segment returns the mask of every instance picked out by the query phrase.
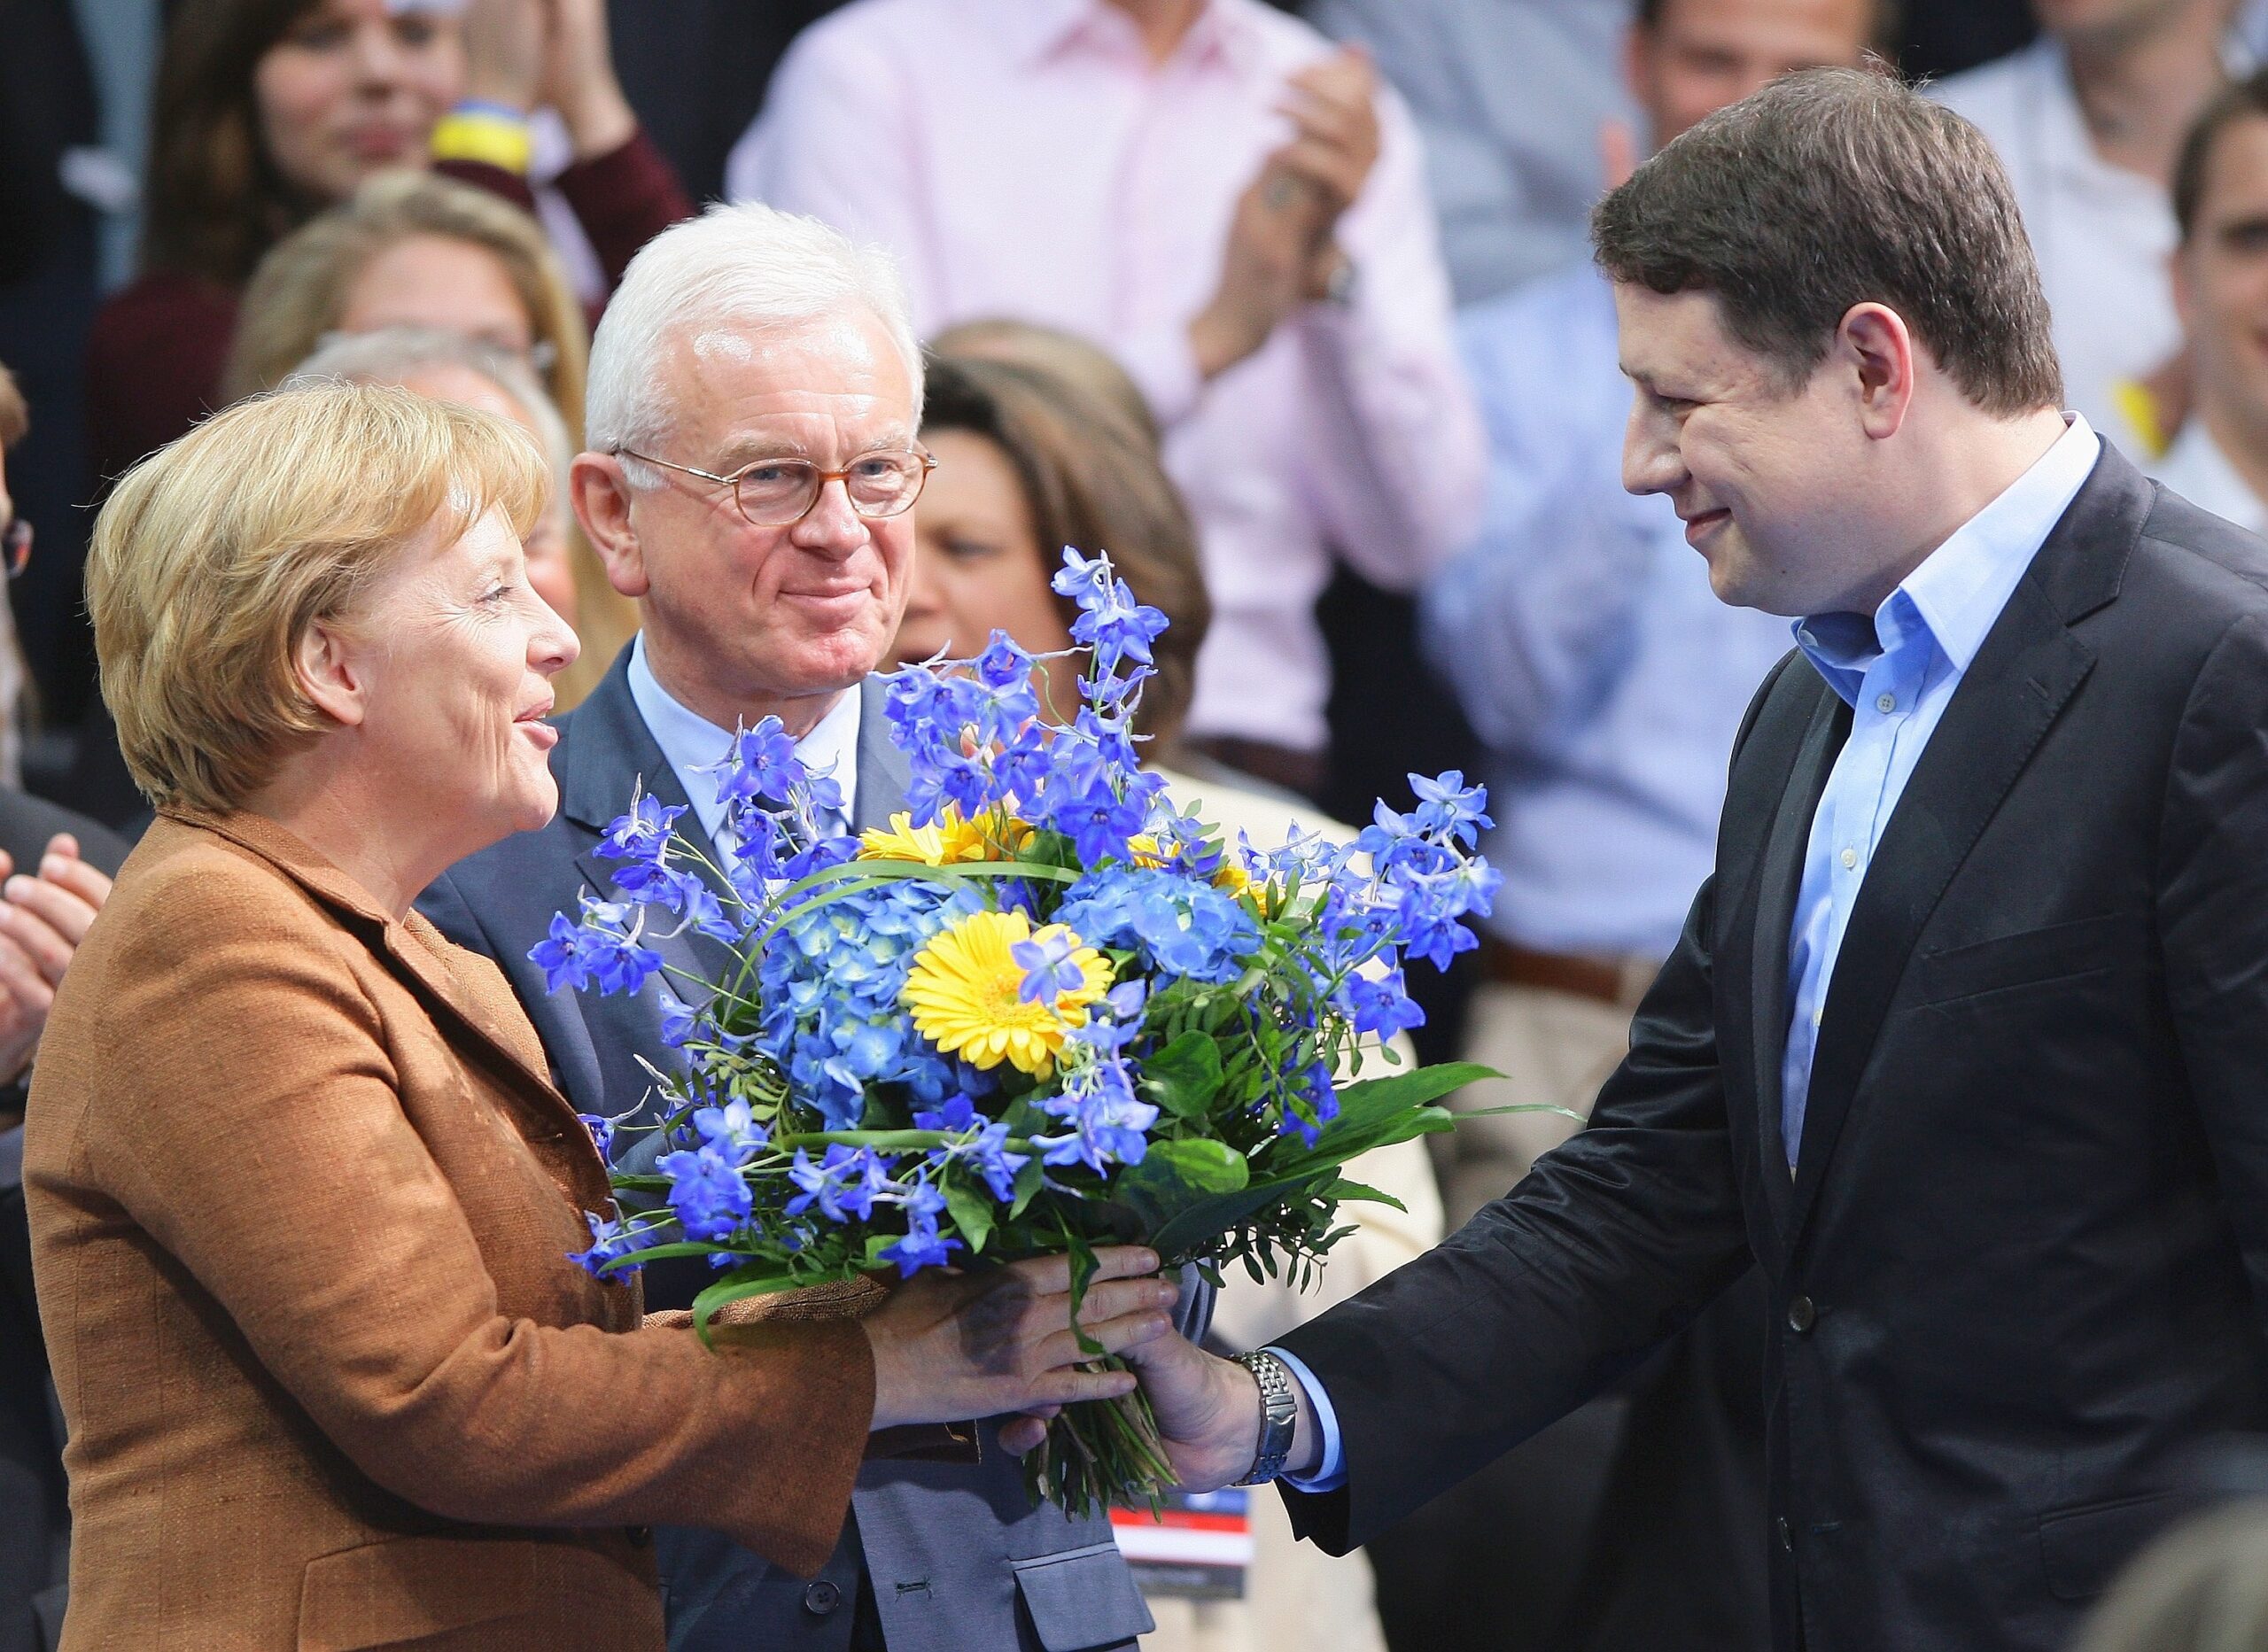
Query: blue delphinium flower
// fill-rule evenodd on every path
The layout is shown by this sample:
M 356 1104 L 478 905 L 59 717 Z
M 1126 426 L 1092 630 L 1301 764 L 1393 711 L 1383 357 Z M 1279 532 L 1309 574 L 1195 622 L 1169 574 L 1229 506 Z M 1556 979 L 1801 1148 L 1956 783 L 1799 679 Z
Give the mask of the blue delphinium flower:
M 1451 770 L 1432 779 L 1412 773 L 1407 778 L 1420 803 L 1414 816 L 1419 831 L 1469 849 L 1476 844 L 1478 833 L 1495 824 L 1485 812 L 1486 788 L 1478 785 L 1466 788 L 1462 772 Z
M 913 1187 L 902 1200 L 909 1228 L 908 1235 L 883 1250 L 882 1259 L 896 1265 L 908 1276 L 927 1267 L 945 1265 L 952 1251 L 962 1247 L 960 1240 L 940 1237 L 937 1219 L 945 1208 L 945 1199 L 935 1188 L 922 1183 Z
M 663 1155 L 656 1162 L 656 1171 L 672 1181 L 667 1199 L 688 1237 L 697 1240 L 726 1240 L 749 1219 L 752 1206 L 750 1191 L 737 1166 L 713 1145 L 706 1144 Z
M 876 1199 L 896 1191 L 888 1175 L 892 1160 L 867 1148 L 850 1148 L 839 1144 L 829 1144 L 820 1162 L 813 1164 L 805 1150 L 798 1148 L 789 1172 L 790 1180 L 803 1191 L 786 1203 L 787 1214 L 800 1215 L 816 1205 L 821 1214 L 834 1222 L 870 1220 Z
M 595 1276 L 617 1280 L 636 1270 L 634 1267 L 618 1268 L 606 1272 L 608 1264 L 635 1253 L 641 1247 L 635 1236 L 627 1233 L 622 1222 L 586 1211 L 585 1214 L 593 1242 L 587 1250 L 569 1253 L 569 1260 Z
M 1342 1006 L 1358 1034 L 1390 1039 L 1395 1032 L 1425 1025 L 1425 1012 L 1408 996 L 1403 972 L 1396 968 L 1374 978 L 1358 973 L 1348 977 L 1342 989 Z
M 1308 1148 L 1316 1146 L 1320 1138 L 1321 1128 L 1336 1119 L 1340 1110 L 1332 1068 L 1317 1060 L 1298 1074 L 1286 1098 L 1278 1128 L 1281 1134 L 1296 1135 Z
M 1020 1000 L 1026 1003 L 1050 1002 L 1083 986 L 1085 973 L 1074 956 L 1081 943 L 1076 936 L 1059 927 L 1056 932 L 1033 940 L 1011 943 L 1010 951 L 1014 961 L 1026 972 L 1019 990 Z
M 636 898 L 653 887 L 669 882 L 677 875 L 666 865 L 675 821 L 687 811 L 684 805 L 664 805 L 649 793 L 635 797 L 631 810 L 613 820 L 593 850 L 597 858 L 625 863 L 613 873 L 614 884 L 623 894 Z
M 755 1121 L 749 1102 L 734 1098 L 723 1105 L 700 1108 L 692 1113 L 691 1124 L 704 1144 L 735 1168 L 747 1164 L 757 1152 L 769 1144 L 769 1133 Z
M 976 1173 L 998 1202 L 1009 1203 L 1014 1199 L 1015 1176 L 1029 1160 L 1029 1155 L 1006 1151 L 1009 1129 L 1006 1122 L 983 1121 L 967 1095 L 954 1095 L 937 1109 L 915 1112 L 913 1121 L 917 1128 L 944 1132 L 961 1138 L 931 1152 L 927 1161 L 937 1169 L 956 1162 Z
M 1124 1064 L 1115 1059 L 1084 1064 L 1068 1072 L 1060 1094 L 1036 1098 L 1038 1107 L 1052 1116 L 1069 1121 L 1072 1128 L 1061 1135 L 1031 1138 L 1051 1167 L 1083 1163 L 1099 1173 L 1113 1163 L 1139 1164 L 1147 1151 L 1146 1131 L 1158 1117 L 1158 1108 L 1136 1097 Z
M 589 1131 L 595 1149 L 602 1160 L 611 1162 L 615 1121 L 600 1115 L 579 1113 L 578 1117 Z
M 739 729 L 723 758 L 695 772 L 715 775 L 716 800 L 730 811 L 742 805 L 769 803 L 776 806 L 787 803 L 793 790 L 807 779 L 806 768 L 796 756 L 795 742 L 777 717 L 766 716 L 755 727 Z
M 555 914 L 547 939 L 530 950 L 530 959 L 544 972 L 548 991 L 555 992 L 564 984 L 580 990 L 595 986 L 602 994 L 637 991 L 663 965 L 659 955 L 639 942 L 640 921 L 628 903 L 602 902 L 586 894 L 581 900 L 583 919 L 579 925 L 562 914 Z

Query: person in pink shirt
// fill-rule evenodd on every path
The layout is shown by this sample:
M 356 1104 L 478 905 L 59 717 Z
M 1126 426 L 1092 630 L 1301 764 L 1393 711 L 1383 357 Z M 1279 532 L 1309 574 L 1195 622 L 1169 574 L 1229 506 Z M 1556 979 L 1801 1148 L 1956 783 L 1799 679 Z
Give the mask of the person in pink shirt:
M 1012 316 L 1080 332 L 1112 349 L 1140 384 L 1165 432 L 1165 457 L 1197 516 L 1216 617 L 1200 658 L 1190 735 L 1220 758 L 1302 790 L 1321 779 L 1330 663 L 1312 611 L 1339 556 L 1379 586 L 1410 590 L 1457 548 L 1475 524 L 1485 480 L 1485 441 L 1451 342 L 1449 295 L 1412 118 L 1362 55 L 1254 0 L 859 0 L 807 29 L 782 62 L 765 108 L 727 165 L 728 194 L 819 217 L 899 255 L 922 332 L 986 316 Z

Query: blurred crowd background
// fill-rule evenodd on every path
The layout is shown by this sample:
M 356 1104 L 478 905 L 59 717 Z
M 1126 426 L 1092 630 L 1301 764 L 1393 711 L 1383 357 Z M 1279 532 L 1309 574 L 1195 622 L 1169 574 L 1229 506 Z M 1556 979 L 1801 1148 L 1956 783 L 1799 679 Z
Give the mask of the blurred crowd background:
M 561 474 L 580 445 L 589 326 L 641 244 L 711 200 L 757 200 L 819 217 L 896 254 L 939 361 L 924 438 L 942 463 L 919 505 L 921 570 L 900 657 L 1049 624 L 1043 562 L 1063 541 L 1115 552 L 1139 592 L 1204 639 L 1173 670 L 1176 766 L 1357 824 L 1411 772 L 1459 768 L 1489 783 L 1503 889 L 1483 946 L 1423 989 L 1422 1054 L 1484 1059 L 1510 1076 L 1464 1099 L 1588 1105 L 1709 864 L 1725 754 L 1750 693 L 1790 643 L 1784 621 L 1719 606 L 1666 500 L 1623 492 L 1613 307 L 1586 251 L 1589 206 L 1657 145 L 1784 71 L 1879 58 L 1983 127 L 2009 169 L 2043 268 L 2071 402 L 2111 441 L 2202 505 L 2256 530 L 2268 524 L 2268 0 L 0 0 L 0 533 L 9 598 L 0 615 L 0 840 L 26 871 L 56 828 L 111 865 L 144 822 L 98 694 L 82 576 L 92 511 L 122 470 L 209 413 L 303 371 L 389 384 L 489 408 L 525 426 Z M 1644 1369 L 1373 1546 L 1354 1587 L 1293 1576 L 1266 1540 L 1243 1617 L 1161 1605 L 1161 1645 L 1569 1648 L 1762 1646 L 1761 1295 L 1738 1290 Z M 0 1237 L 0 1652 L 39 1644 L 61 1576 L 68 1521 L 18 1213 Z M 2106 1622 L 2100 1646 L 2188 1646 L 2167 1623 L 2241 1618 L 2218 1580 L 2260 1572 L 2261 1532 L 2240 1515 L 2194 1538 Z M 639 623 L 557 501 L 528 546 L 538 588 L 584 637 L 566 701 L 600 677 Z M 1475 1121 L 1434 1157 L 1441 1218 L 1453 1228 L 1565 1133 L 1531 1116 Z M 37 988 L 70 954 L 0 931 L 0 985 L 29 980 L 0 1029 L 0 1080 L 20 1077 L 37 1041 Z M 1426 1187 L 1407 1250 L 1437 1237 Z

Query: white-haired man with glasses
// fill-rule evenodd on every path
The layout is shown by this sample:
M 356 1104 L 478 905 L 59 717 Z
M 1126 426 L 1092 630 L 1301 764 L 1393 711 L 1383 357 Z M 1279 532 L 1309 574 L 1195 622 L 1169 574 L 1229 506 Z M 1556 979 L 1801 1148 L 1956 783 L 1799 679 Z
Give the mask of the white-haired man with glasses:
M 552 759 L 562 803 L 553 822 L 458 864 L 420 904 L 449 935 L 502 966 L 542 1036 L 557 1084 L 583 1113 L 616 1117 L 640 1108 L 651 1089 L 647 1069 L 675 1061 L 660 1037 L 659 977 L 638 997 L 550 995 L 527 955 L 556 912 L 611 883 L 593 847 L 639 788 L 680 805 L 712 849 L 723 821 L 712 776 L 735 728 L 778 715 L 806 764 L 834 775 L 843 796 L 839 831 L 881 824 L 901 804 L 906 770 L 885 736 L 877 667 L 892 640 L 908 594 L 914 547 L 912 510 L 932 461 L 918 445 L 922 365 L 892 264 L 815 221 L 747 206 L 718 208 L 658 236 L 632 264 L 593 338 L 586 414 L 588 443 L 570 473 L 573 506 L 614 586 L 641 605 L 642 629 L 586 702 L 563 720 Z M 965 1648 L 1130 1648 L 1152 1622 L 1104 1519 L 1079 1522 L 1029 1504 L 1016 1461 L 983 1423 L 980 1458 L 869 1462 L 836 1551 L 817 1578 L 794 1578 L 711 1532 L 665 1528 L 657 1535 L 673 1652 L 812 1648 L 831 1652 L 953 1652 Z M 648 1307 L 683 1306 L 709 1274 L 660 1262 L 647 1268 Z M 713 978 L 722 956 L 713 942 L 690 932 L 649 942 L 695 978 Z

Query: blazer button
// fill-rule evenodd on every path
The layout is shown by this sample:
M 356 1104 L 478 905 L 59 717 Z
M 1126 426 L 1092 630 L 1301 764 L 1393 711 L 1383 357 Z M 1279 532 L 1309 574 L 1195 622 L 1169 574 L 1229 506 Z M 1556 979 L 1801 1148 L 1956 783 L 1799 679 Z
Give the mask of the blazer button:
M 1792 1540 L 1790 1524 L 1784 1516 L 1775 1518 L 1775 1528 L 1778 1543 L 1784 1552 L 1792 1552 Z
M 835 1583 L 823 1579 L 812 1583 L 804 1591 L 803 1603 L 806 1610 L 819 1617 L 828 1616 L 840 1605 L 842 1597 L 840 1589 Z
M 1806 1295 L 1798 1295 L 1790 1301 L 1787 1315 L 1787 1323 L 1790 1330 L 1798 1335 L 1806 1335 L 1814 1327 L 1817 1318 L 1814 1302 Z
M 630 1525 L 624 1530 L 627 1541 L 633 1547 L 641 1548 L 650 1545 L 653 1540 L 652 1528 L 649 1525 Z

